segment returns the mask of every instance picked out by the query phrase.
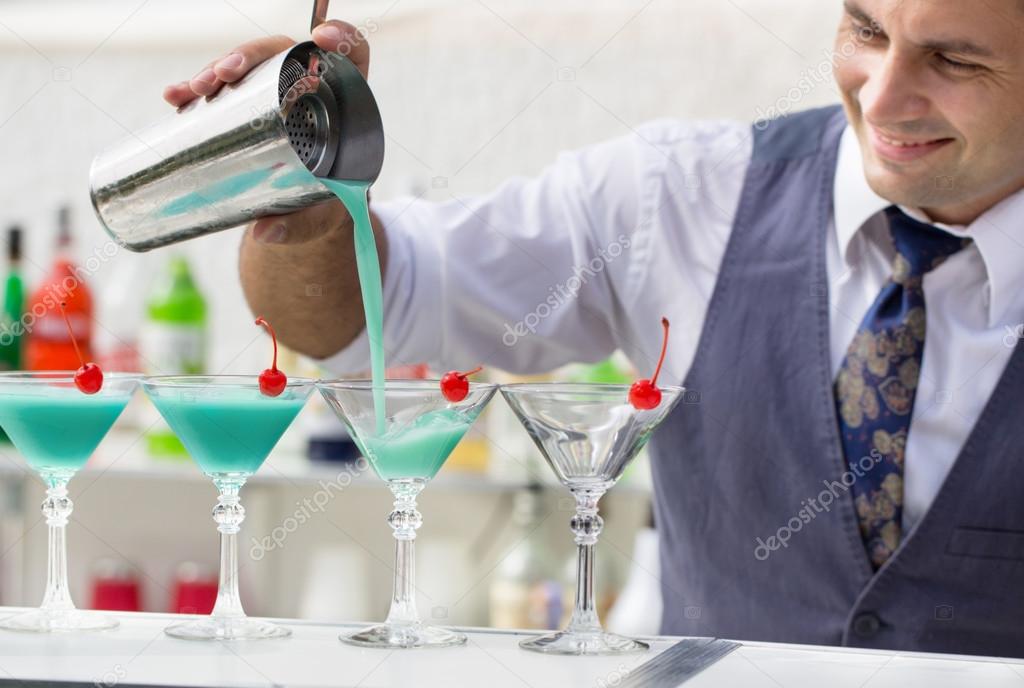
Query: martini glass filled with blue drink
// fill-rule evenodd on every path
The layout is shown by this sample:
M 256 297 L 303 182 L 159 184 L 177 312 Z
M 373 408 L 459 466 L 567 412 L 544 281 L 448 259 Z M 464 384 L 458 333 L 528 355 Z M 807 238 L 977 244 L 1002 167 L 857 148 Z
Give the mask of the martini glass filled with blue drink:
M 70 595 L 67 574 L 66 528 L 73 506 L 67 491 L 67 483 L 84 465 L 127 405 L 138 384 L 138 376 L 114 373 L 103 374 L 91 363 L 76 372 L 20 372 L 0 373 L 0 424 L 31 468 L 41 477 L 47 488 L 42 510 L 48 527 L 48 556 L 47 579 L 43 602 L 39 609 L 9 617 L 0 621 L 0 628 L 19 631 L 48 632 L 110 629 L 119 625 L 116 620 L 96 612 L 76 609 Z
M 213 611 L 209 616 L 171 626 L 164 631 L 172 637 L 194 640 L 230 640 L 283 637 L 291 634 L 289 629 L 245 615 L 240 599 L 238 581 L 237 535 L 245 515 L 239 496 L 240 488 L 260 467 L 299 412 L 315 387 L 312 379 L 284 378 L 283 373 L 272 387 L 266 386 L 264 376 L 248 375 L 196 376 L 163 376 L 144 378 L 143 389 L 199 467 L 213 482 L 220 493 L 212 514 L 221 535 L 221 558 L 218 596 Z
M 422 518 L 416 504 L 417 496 L 436 474 L 495 393 L 497 385 L 469 383 L 464 376 L 456 380 L 454 393 L 443 388 L 438 380 L 387 380 L 377 384 L 369 380 L 322 382 L 317 385 L 325 399 L 346 425 L 352 437 L 379 477 L 386 482 L 394 497 L 394 507 L 387 519 L 396 540 L 396 561 L 391 606 L 386 622 L 340 638 L 343 642 L 365 647 L 387 648 L 438 647 L 464 644 L 467 636 L 447 629 L 425 624 L 420 619 L 415 603 L 414 543 Z

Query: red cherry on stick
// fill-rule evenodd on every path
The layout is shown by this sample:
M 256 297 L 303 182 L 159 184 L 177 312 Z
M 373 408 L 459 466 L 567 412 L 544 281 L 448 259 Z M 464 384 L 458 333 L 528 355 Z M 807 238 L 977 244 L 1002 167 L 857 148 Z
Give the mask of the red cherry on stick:
M 273 346 L 273 360 L 271 368 L 265 369 L 259 376 L 259 385 L 261 393 L 267 396 L 274 397 L 278 396 L 285 390 L 287 383 L 287 378 L 285 374 L 277 368 L 277 358 L 278 348 L 276 339 L 276 335 L 271 325 L 262 317 L 258 317 L 254 322 L 258 325 L 264 326 L 269 332 L 272 338 Z
M 99 366 L 91 362 L 86 363 L 83 358 L 66 312 L 66 302 L 60 302 L 59 306 L 77 356 L 82 365 L 76 372 L 74 376 L 74 383 L 79 390 L 86 394 L 95 394 L 101 390 L 103 382 L 103 374 Z
M 481 365 L 476 368 L 466 372 L 450 371 L 443 376 L 440 383 L 441 390 L 446 399 L 452 402 L 459 402 L 465 399 L 468 394 L 469 388 L 468 376 L 476 373 L 483 369 Z
M 662 394 L 656 384 L 666 353 L 669 330 L 669 321 L 664 316 L 661 321 L 664 330 L 663 341 L 660 357 L 652 379 L 642 379 L 634 382 L 629 391 L 629 401 L 637 410 L 648 410 L 656 408 L 661 402 Z

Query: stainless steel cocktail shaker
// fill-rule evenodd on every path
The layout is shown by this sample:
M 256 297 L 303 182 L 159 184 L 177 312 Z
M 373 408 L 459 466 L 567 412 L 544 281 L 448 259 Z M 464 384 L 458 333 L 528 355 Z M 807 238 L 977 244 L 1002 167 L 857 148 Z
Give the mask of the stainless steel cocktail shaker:
M 90 179 L 92 201 L 100 221 L 116 241 L 131 250 L 143 251 L 240 225 L 264 216 L 287 213 L 333 197 L 315 178 L 373 182 L 383 163 L 384 139 L 379 111 L 371 91 L 353 63 L 341 54 L 322 51 L 312 43 L 301 43 L 257 67 L 237 83 L 224 86 L 216 96 L 198 99 L 161 121 L 133 135 L 101 153 L 93 162 Z

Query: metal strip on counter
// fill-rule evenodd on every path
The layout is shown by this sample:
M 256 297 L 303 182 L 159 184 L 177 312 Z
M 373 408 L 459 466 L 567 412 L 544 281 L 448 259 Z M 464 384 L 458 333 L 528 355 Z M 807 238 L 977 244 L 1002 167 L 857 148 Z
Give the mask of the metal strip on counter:
M 627 674 L 619 684 L 620 688 L 676 688 L 739 647 L 740 643 L 720 639 L 698 638 L 691 638 L 682 640 Z

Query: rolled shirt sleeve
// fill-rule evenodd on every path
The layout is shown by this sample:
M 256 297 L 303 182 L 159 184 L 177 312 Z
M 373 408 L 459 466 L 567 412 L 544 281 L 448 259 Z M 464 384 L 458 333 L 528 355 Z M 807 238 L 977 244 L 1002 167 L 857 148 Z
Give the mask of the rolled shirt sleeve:
M 646 355 L 628 350 L 636 338 L 630 331 L 652 263 L 673 259 L 666 253 L 679 242 L 660 247 L 665 201 L 700 204 L 699 199 L 667 199 L 666 184 L 683 187 L 687 171 L 669 169 L 679 165 L 678 156 L 692 154 L 690 165 L 707 164 L 711 156 L 701 155 L 709 137 L 718 149 L 733 144 L 717 130 L 699 135 L 677 121 L 654 122 L 618 139 L 561 155 L 536 178 L 512 178 L 490 194 L 435 202 L 406 198 L 373 205 L 389 237 L 389 255 L 384 278 L 384 341 L 388 366 L 425 363 L 435 369 L 466 368 L 480 364 L 518 373 L 540 373 L 574 361 L 599 361 L 621 347 L 632 357 Z M 337 374 L 367 370 L 369 351 L 365 331 L 345 349 L 322 363 Z M 658 346 L 658 314 L 639 314 L 650 321 L 651 346 Z M 735 170 L 727 170 L 730 185 L 739 188 Z M 723 132 L 732 135 L 738 130 L 732 125 Z M 668 294 L 669 301 L 685 294 Z

